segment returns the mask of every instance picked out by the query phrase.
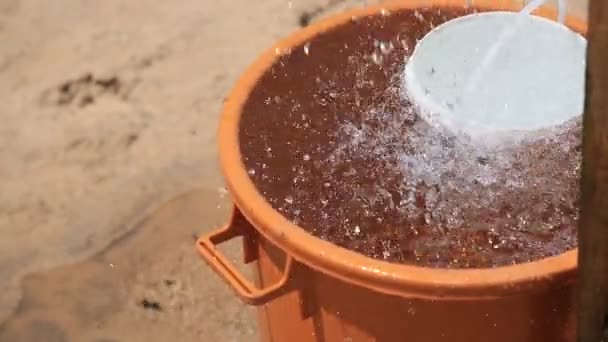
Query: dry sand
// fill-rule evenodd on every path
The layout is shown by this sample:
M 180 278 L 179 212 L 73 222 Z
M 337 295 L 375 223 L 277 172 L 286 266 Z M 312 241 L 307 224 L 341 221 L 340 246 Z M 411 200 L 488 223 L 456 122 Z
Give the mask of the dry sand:
M 217 164 L 215 131 L 222 101 L 241 72 L 264 50 L 279 38 L 298 28 L 302 13 L 313 13 L 312 19 L 365 1 L 285 0 L 174 1 L 140 0 L 93 1 L 87 0 L 42 1 L 38 0 L 0 0 L 0 115 L 0 297 L 0 341 L 167 341 L 174 337 L 180 341 L 251 341 L 256 328 L 249 309 L 238 303 L 219 279 L 204 267 L 195 252 L 192 236 L 207 231 L 224 221 L 228 206 Z M 144 309 L 141 300 L 158 302 L 162 310 Z M 184 193 L 189 193 L 162 206 L 163 202 Z M 238 245 L 230 250 L 232 256 L 238 255 Z
M 209 230 L 224 221 L 229 207 L 217 166 L 215 131 L 222 101 L 240 73 L 264 49 L 299 26 L 303 13 L 312 13 L 312 20 L 344 8 L 374 1 L 308 0 L 233 0 L 199 1 L 122 0 L 106 1 L 80 0 L 45 1 L 37 0 L 0 0 L 0 209 L 0 341 L 86 341 L 101 342 L 138 341 L 254 341 L 255 325 L 251 310 L 240 303 L 200 261 L 195 253 L 192 236 Z M 228 253 L 236 259 L 239 246 L 232 246 Z

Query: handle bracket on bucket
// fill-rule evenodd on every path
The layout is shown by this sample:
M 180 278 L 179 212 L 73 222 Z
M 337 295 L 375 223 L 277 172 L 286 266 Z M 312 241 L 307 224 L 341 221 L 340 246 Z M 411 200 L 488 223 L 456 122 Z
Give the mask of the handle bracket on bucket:
M 282 277 L 277 283 L 264 288 L 259 288 L 241 274 L 238 270 L 220 251 L 216 246 L 237 237 L 243 237 L 243 239 L 251 239 L 255 233 L 249 225 L 237 224 L 238 218 L 236 212 L 230 223 L 222 228 L 213 231 L 200 237 L 197 242 L 198 251 L 202 257 L 213 270 L 233 289 L 243 302 L 252 305 L 263 305 L 281 295 L 285 292 L 293 264 L 293 260 L 291 256 L 286 257 L 285 265 Z M 251 257 L 251 250 L 246 250 L 245 257 L 247 263 L 256 259 Z M 245 247 L 250 242 L 245 241 Z

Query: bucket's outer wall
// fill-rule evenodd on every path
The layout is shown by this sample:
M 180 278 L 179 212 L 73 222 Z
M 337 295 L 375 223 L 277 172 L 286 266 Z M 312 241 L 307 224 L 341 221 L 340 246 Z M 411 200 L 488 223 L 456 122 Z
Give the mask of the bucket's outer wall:
M 571 342 L 575 341 L 574 316 L 574 284 L 569 284 L 540 292 L 525 293 L 520 296 L 481 300 L 438 300 L 406 298 L 387 295 L 346 283 L 297 263 L 289 280 L 290 292 L 259 308 L 259 326 L 263 342 L 439 342 Z M 256 267 L 260 287 L 270 286 L 280 280 L 285 260 L 285 253 L 262 237 L 258 241 L 259 258 Z
M 236 165 L 240 165 L 236 134 L 238 115 L 236 108 L 241 99 L 237 99 L 227 105 L 220 134 L 222 163 L 228 186 L 243 216 L 252 221 L 248 225 L 260 233 L 253 243 L 257 251 L 257 285 L 262 288 L 274 285 L 281 279 L 287 254 L 296 261 L 289 276 L 287 293 L 259 307 L 260 334 L 264 342 L 369 342 L 373 341 L 382 342 L 486 342 L 575 342 L 574 316 L 574 283 L 575 251 L 554 260 L 516 267 L 524 273 L 517 282 L 503 282 L 497 279 L 511 279 L 516 273 L 501 276 L 495 271 L 431 272 L 442 276 L 437 278 L 407 278 L 432 273 L 422 270 L 408 273 L 406 278 L 396 272 L 381 273 L 376 283 L 368 283 L 362 276 L 374 279 L 369 267 L 363 271 L 345 267 L 337 273 L 329 268 L 336 267 L 336 263 L 318 264 L 330 260 L 331 254 L 308 260 L 308 255 L 314 255 L 292 245 L 305 235 L 296 238 L 298 227 L 288 227 L 275 217 L 263 218 L 273 210 L 253 197 L 254 192 L 244 170 L 235 170 Z M 416 4 L 443 6 L 443 1 L 401 0 L 402 8 L 412 8 Z M 472 295 L 462 284 L 470 281 L 478 287 L 480 283 L 489 289 Z M 539 278 L 529 277 L 539 264 L 548 265 L 552 270 Z M 249 90 L 242 86 L 254 79 L 248 78 L 232 92 L 235 97 L 246 96 Z M 509 7 L 503 0 L 496 3 L 485 1 L 485 7 L 504 9 Z M 434 288 L 444 288 L 451 282 L 458 286 L 442 295 Z M 411 287 L 422 282 L 428 284 L 428 296 L 419 293 L 427 288 Z M 494 277 L 485 286 L 480 274 L 490 274 Z M 457 274 L 457 281 L 449 281 Z M 445 0 L 446 5 L 456 2 Z M 384 265 L 376 270 L 388 269 Z M 340 254 L 332 250 L 334 257 Z M 394 274 L 399 280 L 391 280 Z M 398 282 L 404 285 L 390 285 Z

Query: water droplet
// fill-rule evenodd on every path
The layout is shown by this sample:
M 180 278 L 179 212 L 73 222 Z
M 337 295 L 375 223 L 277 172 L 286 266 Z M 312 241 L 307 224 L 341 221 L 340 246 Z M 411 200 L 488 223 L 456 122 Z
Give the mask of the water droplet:
M 305 161 L 309 161 L 311 158 L 309 154 L 304 154 L 303 156 L 303 160 Z
M 372 52 L 371 58 L 372 62 L 377 65 L 381 65 L 383 61 L 383 56 L 375 52 L 373 54 Z
M 285 202 L 289 204 L 293 204 L 294 200 L 292 196 L 288 196 L 285 198 Z
M 249 169 L 248 172 L 249 175 L 255 175 L 256 173 L 255 169 L 251 168 L 253 169 Z
M 228 190 L 226 188 L 222 187 L 218 188 L 219 197 L 223 199 L 228 193 Z
M 308 55 L 309 55 L 310 47 L 310 42 L 306 42 L 308 43 L 304 44 L 303 49 L 305 54 Z
M 357 224 L 354 228 L 355 235 L 359 235 L 361 231 L 359 226 Z
M 424 219 L 426 224 L 429 225 L 432 223 L 432 218 L 431 213 L 427 212 L 424 215 Z
M 394 47 L 391 41 L 388 42 L 381 42 L 379 48 L 380 46 L 380 50 L 384 55 L 388 54 L 392 51 Z

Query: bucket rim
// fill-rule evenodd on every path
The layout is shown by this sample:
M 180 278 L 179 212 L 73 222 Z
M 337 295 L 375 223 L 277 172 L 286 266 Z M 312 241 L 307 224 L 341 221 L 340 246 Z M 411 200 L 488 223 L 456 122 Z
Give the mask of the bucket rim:
M 429 268 L 403 264 L 391 263 L 362 255 L 316 237 L 294 224 L 273 208 L 257 189 L 247 173 L 241 154 L 239 140 L 239 125 L 243 107 L 256 83 L 281 55 L 292 47 L 300 45 L 316 36 L 348 22 L 352 19 L 376 15 L 390 15 L 390 11 L 423 8 L 450 8 L 471 6 L 481 10 L 497 10 L 516 11 L 520 8 L 512 1 L 473 0 L 401 0 L 347 11 L 312 24 L 281 40 L 261 55 L 242 75 L 227 98 L 221 115 L 218 135 L 220 164 L 228 188 L 235 204 L 260 234 L 299 262 L 311 268 L 349 283 L 390 295 L 426 298 L 467 299 L 493 298 L 519 294 L 530 291 L 537 291 L 548 287 L 565 286 L 574 281 L 578 249 L 573 249 L 561 254 L 531 262 L 493 268 L 473 269 L 455 269 Z M 586 31 L 586 22 L 567 15 L 565 24 L 584 35 Z M 555 19 L 558 12 L 549 8 L 541 8 L 533 14 Z

